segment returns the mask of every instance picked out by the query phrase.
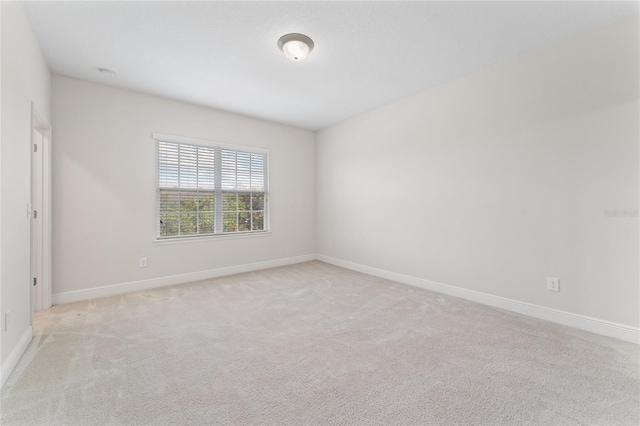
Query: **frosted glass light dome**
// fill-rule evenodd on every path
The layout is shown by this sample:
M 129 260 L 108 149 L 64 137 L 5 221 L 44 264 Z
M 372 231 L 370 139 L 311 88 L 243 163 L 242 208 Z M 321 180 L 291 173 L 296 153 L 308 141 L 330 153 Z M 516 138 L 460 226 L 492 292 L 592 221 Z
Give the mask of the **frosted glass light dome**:
M 278 46 L 284 53 L 287 58 L 291 60 L 298 61 L 302 60 L 314 49 L 314 43 L 310 38 L 302 34 L 293 33 L 282 36 L 278 41 Z

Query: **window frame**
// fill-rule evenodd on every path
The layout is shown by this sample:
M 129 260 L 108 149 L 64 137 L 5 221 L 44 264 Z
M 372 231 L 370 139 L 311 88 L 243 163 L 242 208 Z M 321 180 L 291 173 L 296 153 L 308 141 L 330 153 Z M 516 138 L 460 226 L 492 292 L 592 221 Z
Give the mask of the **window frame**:
M 231 144 L 201 139 L 157 133 L 153 133 L 155 156 L 155 179 L 154 228 L 155 232 L 154 239 L 154 244 L 165 244 L 202 241 L 235 238 L 241 238 L 271 235 L 270 216 L 270 200 L 269 185 L 270 153 L 268 149 L 260 148 L 251 146 Z M 160 142 L 175 143 L 240 152 L 261 154 L 265 155 L 264 166 L 265 170 L 264 193 L 264 230 L 239 231 L 199 234 L 160 236 L 160 195 L 161 191 L 160 184 Z M 215 209 L 216 220 L 223 215 L 223 205 L 216 202 Z M 224 191 L 218 183 L 214 192 L 217 201 L 221 199 Z M 235 191 L 240 194 L 243 191 Z M 218 171 L 215 176 L 219 176 Z

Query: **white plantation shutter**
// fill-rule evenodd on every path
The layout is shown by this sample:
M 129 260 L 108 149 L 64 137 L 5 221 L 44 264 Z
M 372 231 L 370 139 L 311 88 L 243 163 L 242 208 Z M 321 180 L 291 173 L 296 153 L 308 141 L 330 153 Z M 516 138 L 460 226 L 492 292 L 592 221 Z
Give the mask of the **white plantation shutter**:
M 154 135 L 157 142 L 158 177 L 157 194 L 157 239 L 236 233 L 259 232 L 267 230 L 267 172 L 268 156 L 267 152 L 223 145 L 218 146 L 200 143 L 186 143 L 192 141 L 183 138 Z

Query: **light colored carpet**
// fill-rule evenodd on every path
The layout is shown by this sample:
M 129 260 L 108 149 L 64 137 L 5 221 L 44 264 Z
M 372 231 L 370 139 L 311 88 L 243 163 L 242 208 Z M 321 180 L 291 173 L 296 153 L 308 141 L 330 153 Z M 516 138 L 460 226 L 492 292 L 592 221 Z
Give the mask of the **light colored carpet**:
M 36 336 L 1 395 L 1 424 L 349 424 L 640 424 L 640 350 L 638 346 L 541 321 L 316 262 L 302 264 L 55 307 L 35 317 Z

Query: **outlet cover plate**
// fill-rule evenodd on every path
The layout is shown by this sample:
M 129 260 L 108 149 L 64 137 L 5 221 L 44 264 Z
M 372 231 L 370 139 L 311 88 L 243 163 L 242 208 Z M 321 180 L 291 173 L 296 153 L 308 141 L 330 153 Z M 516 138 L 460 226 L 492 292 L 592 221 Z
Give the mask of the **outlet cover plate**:
M 552 291 L 558 292 L 560 291 L 559 286 L 559 278 L 555 277 L 547 277 L 547 290 Z

